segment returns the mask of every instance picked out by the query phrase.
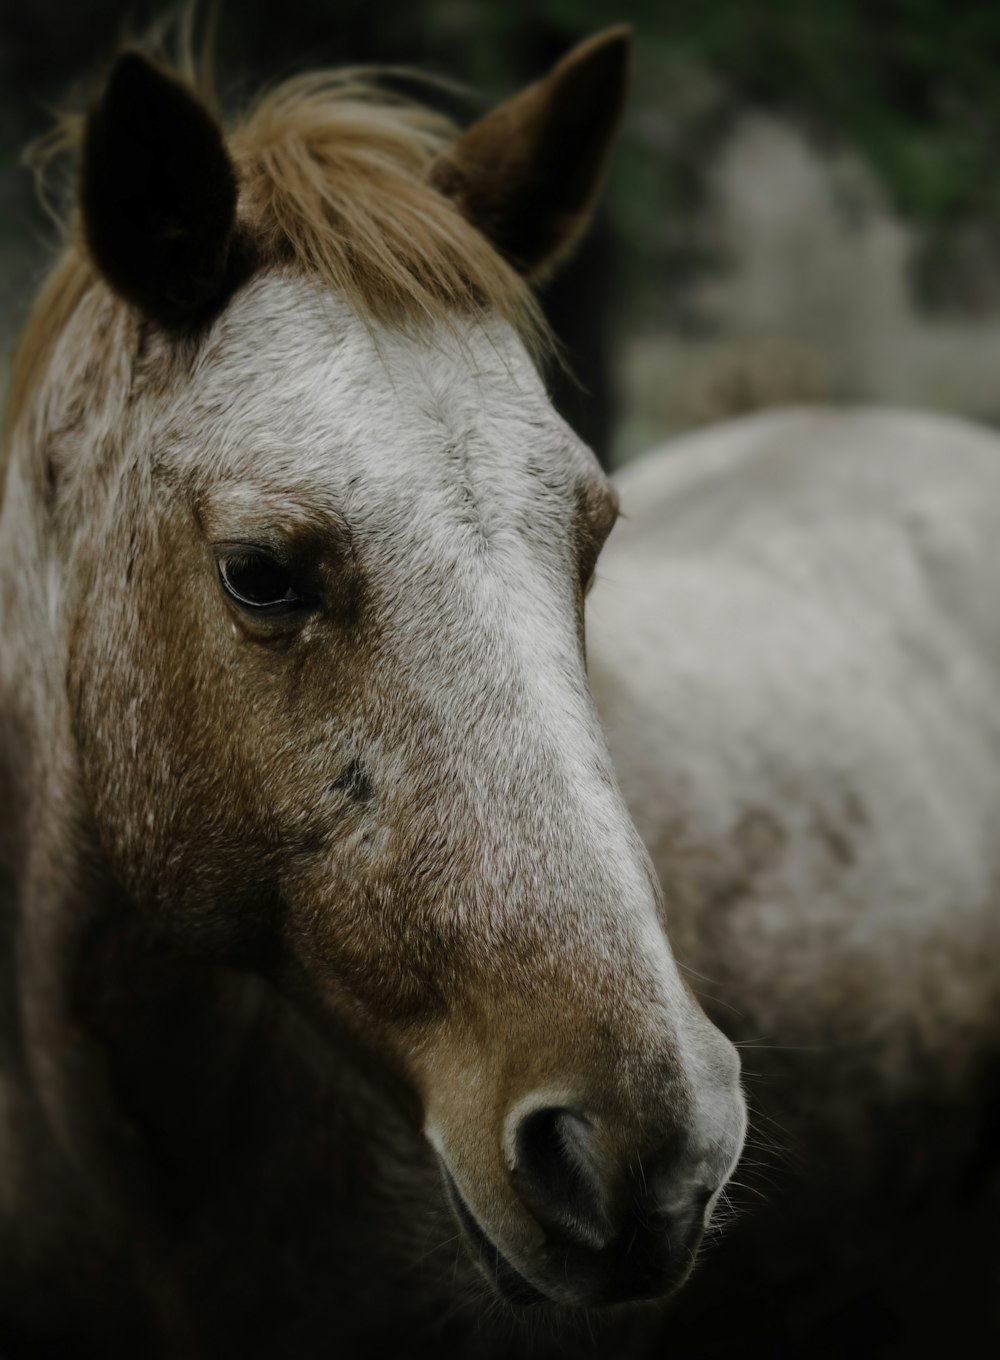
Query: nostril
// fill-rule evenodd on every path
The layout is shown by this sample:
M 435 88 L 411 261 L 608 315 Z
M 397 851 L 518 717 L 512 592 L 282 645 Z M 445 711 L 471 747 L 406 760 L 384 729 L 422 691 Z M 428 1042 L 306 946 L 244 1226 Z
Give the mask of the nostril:
M 523 1200 L 542 1227 L 576 1243 L 598 1250 L 606 1246 L 611 1233 L 607 1209 L 608 1188 L 598 1160 L 598 1148 L 591 1123 L 586 1117 L 568 1108 L 555 1107 L 535 1110 L 522 1119 L 515 1132 L 513 1180 Z

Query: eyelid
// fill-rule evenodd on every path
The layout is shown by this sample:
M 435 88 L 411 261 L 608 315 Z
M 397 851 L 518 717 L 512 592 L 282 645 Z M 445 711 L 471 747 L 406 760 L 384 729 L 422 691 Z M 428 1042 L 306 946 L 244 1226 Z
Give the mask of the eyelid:
M 352 547 L 351 528 L 341 510 L 330 504 L 314 505 L 303 499 L 277 493 L 273 488 L 239 484 L 215 489 L 195 506 L 195 513 L 205 535 L 215 548 L 251 546 L 270 552 L 279 560 L 322 553 L 350 554 Z
M 291 551 L 287 535 L 269 532 L 263 527 L 254 531 L 254 537 L 229 537 L 212 540 L 210 545 L 216 556 L 260 555 L 268 557 L 284 567 L 292 564 L 297 555 Z

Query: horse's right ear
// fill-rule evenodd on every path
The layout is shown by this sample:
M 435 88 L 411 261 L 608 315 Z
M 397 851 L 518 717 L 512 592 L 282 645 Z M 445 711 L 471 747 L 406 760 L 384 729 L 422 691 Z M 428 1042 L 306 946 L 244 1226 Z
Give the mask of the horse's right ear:
M 230 266 L 236 219 L 237 181 L 218 123 L 190 89 L 136 53 L 125 53 L 115 62 L 103 93 L 89 114 L 84 137 L 81 198 L 85 237 L 93 260 L 115 290 L 156 322 L 177 330 L 198 322 L 221 303 Z

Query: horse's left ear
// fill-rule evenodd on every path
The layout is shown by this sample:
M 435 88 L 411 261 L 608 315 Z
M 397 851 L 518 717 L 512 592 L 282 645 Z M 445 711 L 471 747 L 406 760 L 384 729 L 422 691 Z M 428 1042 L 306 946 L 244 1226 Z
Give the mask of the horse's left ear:
M 95 263 L 116 290 L 154 320 L 174 329 L 199 321 L 221 300 L 230 267 L 236 217 L 237 183 L 219 124 L 191 89 L 138 54 L 126 53 L 115 62 L 103 93 L 88 116 L 84 140 L 81 193 L 83 221 L 88 248 Z
M 587 224 L 602 179 L 623 109 L 629 66 L 631 29 L 623 25 L 598 34 L 574 48 L 543 78 L 472 125 L 431 168 L 431 180 L 521 273 L 535 277 L 548 271 L 571 248 Z

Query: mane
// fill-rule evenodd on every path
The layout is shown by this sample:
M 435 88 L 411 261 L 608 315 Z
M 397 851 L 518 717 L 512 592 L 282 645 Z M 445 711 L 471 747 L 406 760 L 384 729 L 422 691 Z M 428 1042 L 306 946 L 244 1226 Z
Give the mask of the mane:
M 239 219 L 256 246 L 264 267 L 276 263 L 313 277 L 340 295 L 364 319 L 401 328 L 425 328 L 436 322 L 453 326 L 457 315 L 482 317 L 495 312 L 514 327 L 537 360 L 551 350 L 552 342 L 537 301 L 525 280 L 429 181 L 429 167 L 459 134 L 455 125 L 439 113 L 380 87 L 378 81 L 399 71 L 370 69 L 316 72 L 291 79 L 264 93 L 236 120 L 221 119 L 239 184 Z M 5 446 L 56 341 L 83 297 L 95 286 L 105 287 L 84 248 L 75 207 L 59 219 L 65 248 L 39 290 L 14 353 L 4 425 Z M 43 194 L 45 177 L 56 157 L 69 150 L 76 165 L 85 123 L 81 115 L 67 115 L 36 150 L 37 174 Z M 191 79 L 192 63 L 181 61 L 173 72 Z

